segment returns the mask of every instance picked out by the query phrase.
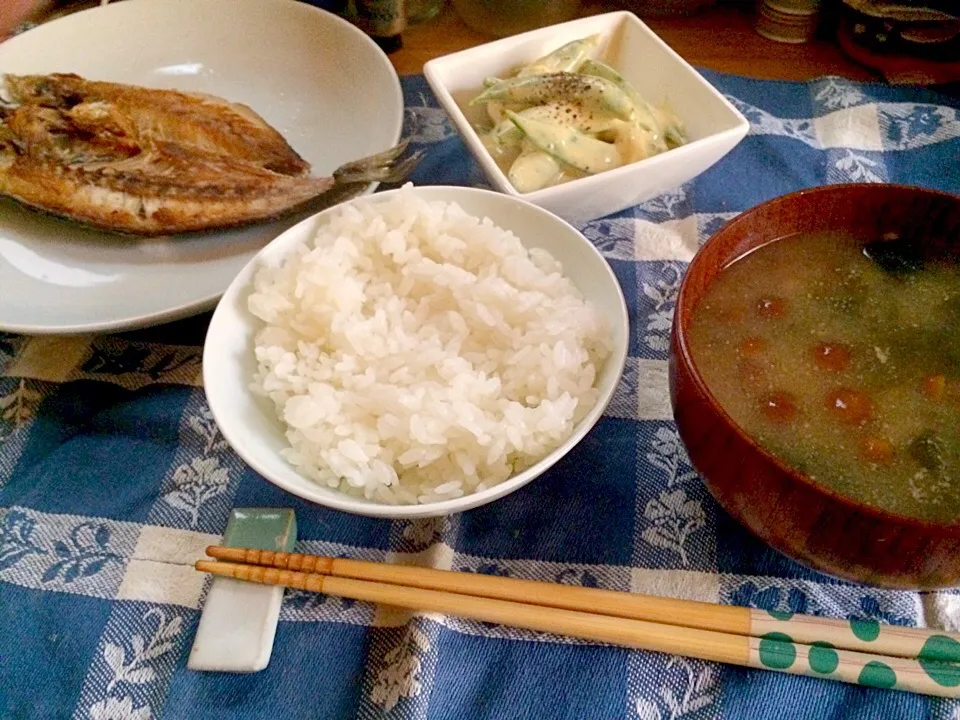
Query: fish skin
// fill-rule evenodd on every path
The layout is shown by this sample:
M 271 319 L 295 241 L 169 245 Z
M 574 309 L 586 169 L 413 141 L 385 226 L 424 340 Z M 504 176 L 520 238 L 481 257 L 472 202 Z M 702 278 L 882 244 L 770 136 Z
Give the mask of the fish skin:
M 214 154 L 203 160 L 194 153 L 185 156 L 177 145 L 159 145 L 149 151 L 124 160 L 68 166 L 47 158 L 26 155 L 0 161 L 0 192 L 36 209 L 71 219 L 89 226 L 147 236 L 182 233 L 241 225 L 282 215 L 321 195 L 334 186 L 333 178 L 289 177 Z
M 226 142 L 212 143 L 212 135 L 182 130 L 161 113 L 128 113 L 123 105 L 106 98 L 110 93 L 103 89 L 79 102 L 60 102 L 66 85 L 58 83 L 54 94 L 35 81 L 28 83 L 7 80 L 8 95 L 22 104 L 0 107 L 0 195 L 10 196 L 27 206 L 97 228 L 144 236 L 166 235 L 237 226 L 277 217 L 304 207 L 327 206 L 363 192 L 370 182 L 402 182 L 419 160 L 419 153 L 403 159 L 405 142 L 385 152 L 344 165 L 328 178 L 315 178 L 294 168 L 289 175 L 272 169 L 273 160 L 251 159 L 250 146 L 232 155 L 234 146 Z
M 156 89 L 113 83 L 90 81 L 73 74 L 27 75 L 8 75 L 4 78 L 6 94 L 16 104 L 40 105 L 69 111 L 80 106 L 98 105 L 111 111 L 114 117 L 126 119 L 125 129 L 138 143 L 169 142 L 195 148 L 206 153 L 222 154 L 256 163 L 277 173 L 289 175 L 307 175 L 311 166 L 297 154 L 282 136 L 249 107 L 205 94 Z

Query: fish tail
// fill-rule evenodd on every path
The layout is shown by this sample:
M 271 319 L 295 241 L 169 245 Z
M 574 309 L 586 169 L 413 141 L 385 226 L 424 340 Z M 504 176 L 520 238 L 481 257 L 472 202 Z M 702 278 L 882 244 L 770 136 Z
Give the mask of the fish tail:
M 402 157 L 408 148 L 409 140 L 405 140 L 394 147 L 386 151 L 344 165 L 334 171 L 333 176 L 337 184 L 367 183 L 372 182 L 397 183 L 402 182 L 413 170 L 419 163 L 423 155 L 422 151 L 416 152 L 405 158 Z

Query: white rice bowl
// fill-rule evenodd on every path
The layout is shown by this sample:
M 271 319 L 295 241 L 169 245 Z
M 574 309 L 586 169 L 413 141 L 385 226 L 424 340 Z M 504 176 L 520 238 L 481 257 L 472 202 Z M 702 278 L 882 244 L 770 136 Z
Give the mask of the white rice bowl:
M 255 338 L 256 371 L 250 388 L 271 401 L 290 445 L 280 453 L 301 475 L 328 487 L 385 504 L 435 503 L 490 488 L 532 465 L 563 443 L 599 399 L 595 381 L 614 347 L 608 322 L 565 276 L 559 263 L 543 249 L 526 249 L 514 234 L 464 212 L 456 203 L 426 202 L 408 186 L 386 200 L 364 199 L 339 207 L 308 244 L 300 244 L 277 267 L 264 266 L 255 273 L 247 308 L 264 323 Z

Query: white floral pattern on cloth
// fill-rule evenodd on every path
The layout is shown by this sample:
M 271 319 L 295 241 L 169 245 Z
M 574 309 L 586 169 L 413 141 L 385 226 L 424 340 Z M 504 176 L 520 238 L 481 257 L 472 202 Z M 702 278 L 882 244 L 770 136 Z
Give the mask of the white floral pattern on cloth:
M 802 614 L 849 618 L 871 619 L 895 625 L 910 625 L 918 615 L 923 613 L 922 600 L 914 593 L 853 585 L 837 585 L 828 594 L 817 584 L 806 581 L 759 577 L 728 576 L 723 579 L 720 597 L 724 603 L 770 611 L 786 611 Z
M 57 387 L 54 383 L 19 377 L 0 377 L 0 488 L 3 488 L 14 469 L 28 441 L 30 429 L 43 401 Z
M 165 483 L 160 503 L 151 514 L 154 518 L 193 529 L 215 529 L 215 518 L 221 516 L 225 519 L 229 511 L 229 501 L 236 487 L 237 476 L 243 466 L 221 435 L 211 412 L 202 397 L 202 393 L 198 393 L 188 402 L 181 425 L 181 450 L 178 461 Z
M 24 507 L 0 508 L 0 580 L 36 589 L 81 594 L 96 597 L 113 597 L 123 578 L 126 563 L 135 546 L 138 528 L 135 524 L 102 519 L 40 513 Z
M 36 520 L 22 510 L 16 509 L 10 509 L 4 513 L 0 521 L 0 571 L 12 567 L 27 556 L 33 554 L 46 554 L 47 552 L 36 543 L 33 538 L 36 527 Z
M 401 642 L 383 656 L 383 666 L 378 672 L 370 695 L 372 702 L 388 712 L 392 710 L 402 698 L 413 698 L 420 694 L 423 687 L 420 676 L 422 665 L 422 654 L 430 651 L 431 645 L 427 637 L 415 627 L 411 625 L 404 635 Z
M 181 618 L 176 615 L 168 619 L 163 610 L 155 607 L 144 613 L 143 621 L 156 620 L 156 630 L 146 639 L 139 632 L 131 636 L 129 650 L 123 646 L 107 642 L 104 651 L 104 659 L 114 675 L 105 688 L 108 694 L 112 692 L 122 683 L 142 685 L 153 681 L 158 676 L 151 665 L 152 661 L 173 650 L 175 646 L 173 641 L 180 633 L 182 625 Z
M 100 701 L 91 706 L 89 716 L 91 720 L 152 720 L 153 716 L 149 706 L 135 707 L 132 698 L 125 696 L 121 698 L 110 697 Z
M 413 618 L 403 626 L 389 628 L 379 628 L 373 631 L 373 639 L 369 646 L 362 696 L 358 717 L 394 717 L 406 719 L 426 717 L 429 694 L 423 691 L 430 686 L 436 669 L 437 653 L 436 637 L 441 628 L 434 622 L 420 618 Z
M 688 498 L 686 491 L 682 489 L 661 492 L 658 497 L 648 502 L 644 511 L 644 517 L 649 523 L 642 533 L 643 540 L 654 546 L 670 550 L 678 554 L 683 565 L 689 565 L 689 558 L 686 548 L 687 541 L 691 534 L 704 527 L 706 519 L 702 504 L 699 500 Z
M 676 553 L 683 567 L 690 564 L 687 544 L 691 536 L 706 526 L 707 518 L 701 499 L 690 497 L 688 485 L 693 481 L 698 481 L 698 475 L 692 468 L 677 432 L 672 426 L 661 426 L 656 429 L 645 459 L 653 466 L 663 471 L 666 476 L 666 487 L 646 503 L 643 510 L 644 528 L 641 534 L 642 540 L 652 546 Z
M 729 604 L 772 611 L 791 612 L 812 615 L 822 615 L 826 614 L 819 600 L 813 592 L 809 592 L 801 583 L 781 583 L 761 585 L 754 578 L 743 582 L 730 589 L 722 598 Z
M 211 455 L 228 449 L 228 443 L 222 436 L 213 417 L 212 411 L 208 408 L 203 408 L 199 414 L 193 415 L 189 418 L 189 426 L 203 441 L 203 455 Z
M 638 363 L 636 358 L 628 357 L 624 366 L 624 370 L 616 387 L 610 402 L 604 413 L 606 416 L 633 420 L 637 419 L 638 413 Z
M 878 111 L 881 134 L 885 148 L 892 150 L 908 150 L 927 146 L 960 137 L 960 109 L 926 104 L 898 103 L 885 103 L 880 105 Z
M 834 76 L 829 76 L 810 84 L 814 99 L 829 110 L 843 109 L 859 105 L 868 101 L 867 97 L 858 85 L 842 78 Z
M 449 532 L 453 526 L 453 522 L 449 516 L 417 519 L 402 522 L 401 538 L 417 549 L 424 548 L 443 539 L 444 535 Z
M 719 675 L 717 666 L 679 657 L 671 657 L 666 663 L 664 674 L 669 676 L 669 680 L 664 679 L 656 695 L 637 697 L 634 702 L 634 709 L 639 720 L 692 720 L 696 718 L 716 716 L 716 708 L 712 707 L 716 703 L 719 693 Z
M 140 603 L 139 610 L 135 607 L 119 607 L 114 611 L 128 615 L 126 626 L 130 628 L 129 635 L 106 635 L 102 642 L 99 661 L 95 663 L 87 679 L 75 719 L 106 720 L 133 718 L 149 720 L 158 717 L 157 710 L 161 705 L 166 683 L 182 646 L 188 639 L 185 635 L 183 609 L 150 606 L 144 610 Z
M 910 103 L 872 102 L 855 87 L 843 89 L 832 83 L 815 94 L 814 98 L 822 103 L 828 114 L 817 119 L 780 117 L 728 94 L 727 99 L 744 114 L 750 123 L 749 134 L 774 136 L 797 140 L 815 149 L 822 149 L 824 137 L 832 138 L 849 133 L 858 118 L 860 122 L 868 121 L 863 142 L 875 150 L 905 151 L 924 147 L 960 137 L 960 109 L 939 105 Z M 871 123 L 876 130 L 868 129 Z
M 646 458 L 651 464 L 663 470 L 666 474 L 668 489 L 696 478 L 697 474 L 692 468 L 685 449 L 676 430 L 671 427 L 660 427 L 656 431 Z
M 407 522 L 403 529 L 403 537 L 415 545 L 423 546 L 428 545 L 441 538 L 445 532 L 450 530 L 450 517 L 439 517 L 437 518 L 423 518 L 419 520 L 411 520 Z
M 749 135 L 773 135 L 798 140 L 812 147 L 819 147 L 815 130 L 812 121 L 807 118 L 781 118 L 728 94 L 727 99 L 746 117 L 750 124 Z
M 830 183 L 858 182 L 877 183 L 886 181 L 887 171 L 879 153 L 871 153 L 877 157 L 871 159 L 866 152 L 858 152 L 848 149 L 832 150 L 828 152 L 828 172 L 827 177 Z
M 705 213 L 697 215 L 697 221 L 698 243 L 701 246 L 724 225 L 740 213 L 734 212 L 725 212 L 723 213 Z
M 87 578 L 98 574 L 109 562 L 124 563 L 123 557 L 110 549 L 111 532 L 107 525 L 92 520 L 76 525 L 65 540 L 59 540 L 54 543 L 53 549 L 57 559 L 47 569 L 42 578 L 44 583 L 59 580 L 66 586 L 80 578 Z
M 635 219 L 631 217 L 610 217 L 589 222 L 581 229 L 583 233 L 606 258 L 629 261 L 634 259 L 634 229 Z
M 173 489 L 163 496 L 167 504 L 187 513 L 189 517 L 189 526 L 193 528 L 197 527 L 201 510 L 207 501 L 223 493 L 229 483 L 229 471 L 221 466 L 218 457 L 195 457 L 187 464 L 180 465 L 174 472 L 172 479 Z
M 683 210 L 689 206 L 689 199 L 687 193 L 687 186 L 679 186 L 638 205 L 634 211 L 637 217 L 653 221 L 660 222 L 689 214 Z
M 33 417 L 47 390 L 34 381 L 21 378 L 0 379 L 0 443 L 10 435 L 25 426 Z
M 671 262 L 662 264 L 656 277 L 651 278 L 645 277 L 641 278 L 641 291 L 649 300 L 651 307 L 645 319 L 643 340 L 648 349 L 659 354 L 665 354 L 669 351 L 670 335 L 674 309 L 685 269 L 683 265 Z

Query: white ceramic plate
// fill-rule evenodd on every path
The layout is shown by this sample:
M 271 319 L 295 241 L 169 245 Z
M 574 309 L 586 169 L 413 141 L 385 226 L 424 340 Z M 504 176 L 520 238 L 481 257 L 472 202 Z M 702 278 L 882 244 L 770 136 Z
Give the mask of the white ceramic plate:
M 505 38 L 432 60 L 423 67 L 426 79 L 492 185 L 502 192 L 526 199 L 577 225 L 630 207 L 695 178 L 722 158 L 742 140 L 749 130 L 749 122 L 711 84 L 631 12 L 620 11 L 579 19 Z M 480 92 L 485 77 L 500 76 L 519 65 L 528 63 L 570 41 L 596 34 L 603 39 L 597 53 L 629 80 L 645 99 L 655 104 L 668 100 L 685 124 L 689 142 L 679 148 L 606 172 L 524 194 L 518 192 L 482 144 L 473 124 L 486 119 L 483 107 L 470 107 L 468 102 Z
M 259 267 L 278 265 L 296 246 L 308 242 L 336 208 L 305 220 L 276 239 L 241 271 L 224 295 L 211 320 L 203 353 L 203 383 L 209 406 L 226 440 L 253 469 L 274 484 L 300 497 L 334 509 L 375 517 L 406 518 L 438 516 L 468 510 L 498 499 L 522 487 L 551 467 L 572 449 L 598 421 L 613 394 L 624 367 L 629 333 L 627 309 L 622 291 L 608 263 L 588 240 L 565 221 L 523 200 L 485 190 L 471 188 L 438 186 L 416 188 L 418 195 L 430 201 L 456 202 L 471 215 L 490 218 L 495 224 L 514 232 L 527 247 L 546 248 L 563 266 L 565 272 L 588 300 L 595 304 L 609 320 L 613 337 L 613 351 L 598 377 L 599 399 L 597 405 L 582 419 L 566 442 L 528 469 L 487 490 L 442 502 L 414 505 L 385 505 L 352 496 L 320 485 L 300 475 L 279 454 L 287 445 L 282 427 L 270 402 L 252 394 L 248 385 L 256 369 L 253 337 L 264 324 L 246 309 L 253 278 Z M 378 202 L 388 198 L 395 190 L 373 196 Z
M 312 164 L 315 175 L 327 175 L 342 164 L 391 147 L 400 137 L 404 110 L 398 75 L 382 51 L 358 29 L 334 15 L 292 0 L 128 0 L 66 16 L 0 44 L 0 71 L 14 73 L 72 72 L 93 79 L 209 93 L 250 106 L 283 134 L 297 152 Z M 141 327 L 190 315 L 213 306 L 238 271 L 269 241 L 301 219 L 303 215 L 235 230 L 160 239 L 131 239 L 92 230 L 23 209 L 13 201 L 0 199 L 0 329 L 33 334 L 102 331 Z

